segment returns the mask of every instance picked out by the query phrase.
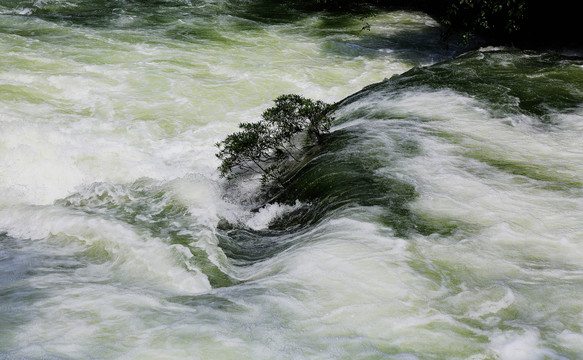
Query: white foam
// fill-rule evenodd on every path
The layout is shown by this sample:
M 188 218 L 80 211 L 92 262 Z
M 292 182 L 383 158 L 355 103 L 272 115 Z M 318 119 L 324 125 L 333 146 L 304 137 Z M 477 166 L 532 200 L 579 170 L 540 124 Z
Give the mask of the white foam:
M 486 315 L 495 314 L 502 310 L 507 308 L 512 305 L 515 301 L 515 297 L 511 289 L 506 289 L 506 293 L 500 300 L 496 301 L 486 301 L 480 304 L 477 309 L 469 312 L 468 315 L 474 318 L 481 317 Z
M 67 245 L 62 247 L 61 251 L 63 255 L 71 256 L 77 252 L 89 250 L 106 252 L 108 259 L 104 269 L 114 278 L 131 283 L 135 282 L 142 283 L 149 282 L 151 286 L 181 293 L 198 293 L 207 291 L 211 288 L 206 277 L 199 269 L 186 270 L 185 262 L 189 259 L 183 257 L 184 249 L 175 251 L 173 247 L 136 230 L 125 224 L 114 220 L 77 214 L 58 207 L 33 207 L 26 206 L 0 209 L 0 230 L 15 238 L 30 239 L 44 243 L 48 242 L 55 245 L 64 240 Z M 73 245 L 69 242 L 73 238 Z
M 303 206 L 302 202 L 296 201 L 295 205 L 288 205 L 276 203 L 267 205 L 258 210 L 258 212 L 246 221 L 246 226 L 250 227 L 251 229 L 258 230 L 266 229 L 273 220 L 285 214 L 286 213 L 291 212 Z
M 492 340 L 492 348 L 497 356 L 502 360 L 531 360 L 542 359 L 549 355 L 552 355 L 552 352 L 541 347 L 540 346 L 540 333 L 535 329 L 527 329 L 521 333 L 505 333 L 495 336 Z
M 583 334 L 576 332 L 568 330 L 564 330 L 559 334 L 557 335 L 558 339 L 563 346 L 569 349 L 574 352 L 579 354 L 583 353 Z

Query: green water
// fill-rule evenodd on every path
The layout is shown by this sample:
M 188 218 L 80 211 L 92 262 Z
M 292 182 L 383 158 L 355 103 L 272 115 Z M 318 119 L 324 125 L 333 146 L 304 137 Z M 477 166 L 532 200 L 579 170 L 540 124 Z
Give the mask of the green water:
M 370 19 L 371 31 L 363 31 L 358 15 L 317 11 L 305 4 L 258 1 L 14 1 L 0 0 L 0 265 L 0 359 L 583 359 L 583 244 L 583 143 L 583 61 L 576 57 L 502 49 L 484 49 L 453 58 L 461 49 L 454 43 L 440 43 L 437 23 L 422 13 L 380 12 Z M 256 121 L 276 96 L 286 92 L 339 104 L 332 132 L 324 144 L 311 150 L 284 190 L 264 195 L 255 179 L 229 183 L 218 176 L 215 144 L 244 122 Z

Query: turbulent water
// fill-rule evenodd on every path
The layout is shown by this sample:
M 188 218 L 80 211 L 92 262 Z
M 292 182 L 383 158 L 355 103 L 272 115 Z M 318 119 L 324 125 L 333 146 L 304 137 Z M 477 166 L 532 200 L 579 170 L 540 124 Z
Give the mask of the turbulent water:
M 368 20 L 372 31 L 363 31 L 359 16 L 314 11 L 284 2 L 246 1 L 0 0 L 0 359 L 583 359 L 583 61 L 574 57 L 499 49 L 484 49 L 454 58 L 457 45 L 440 43 L 438 24 L 423 14 L 402 12 L 378 13 Z M 276 96 L 286 92 L 339 104 L 331 134 L 323 145 L 311 150 L 284 190 L 264 197 L 255 181 L 228 183 L 218 176 L 215 145 L 243 121 L 256 121 Z

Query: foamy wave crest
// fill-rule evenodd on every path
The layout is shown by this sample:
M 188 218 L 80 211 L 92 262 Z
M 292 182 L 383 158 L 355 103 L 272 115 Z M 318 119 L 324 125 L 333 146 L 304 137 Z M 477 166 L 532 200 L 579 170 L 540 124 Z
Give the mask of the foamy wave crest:
M 207 278 L 190 260 L 192 254 L 185 246 L 165 244 L 158 239 L 116 220 L 76 213 L 60 207 L 29 207 L 24 206 L 0 210 L 0 232 L 4 232 L 13 237 L 44 242 L 61 256 L 73 256 L 81 254 L 88 256 L 91 266 L 97 265 L 107 271 L 104 275 L 119 281 L 134 284 L 148 283 L 148 287 L 154 287 L 176 292 L 193 294 L 208 291 L 211 287 Z

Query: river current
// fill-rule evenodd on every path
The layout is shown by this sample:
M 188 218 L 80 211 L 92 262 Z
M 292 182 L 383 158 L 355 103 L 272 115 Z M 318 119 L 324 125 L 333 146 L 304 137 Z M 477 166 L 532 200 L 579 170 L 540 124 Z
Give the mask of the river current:
M 0 0 L 0 359 L 583 359 L 583 60 L 565 55 L 487 48 L 461 55 L 458 44 L 440 42 L 440 26 L 424 13 L 376 12 L 368 32 L 357 15 L 312 11 L 289 3 L 264 1 Z M 284 190 L 265 196 L 256 180 L 228 182 L 218 176 L 215 144 L 244 122 L 256 121 L 278 95 L 291 93 L 338 104 L 331 133 L 323 145 L 311 150 Z

